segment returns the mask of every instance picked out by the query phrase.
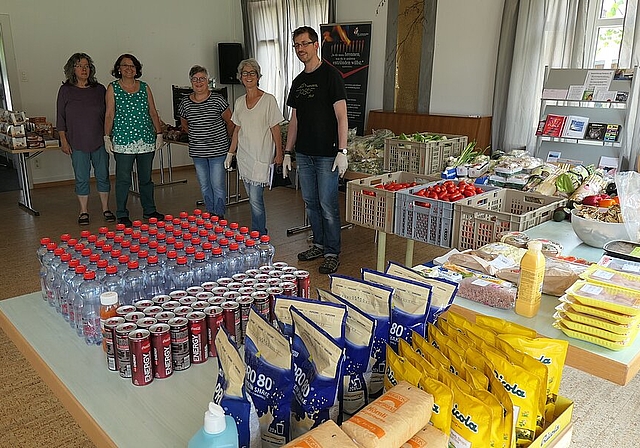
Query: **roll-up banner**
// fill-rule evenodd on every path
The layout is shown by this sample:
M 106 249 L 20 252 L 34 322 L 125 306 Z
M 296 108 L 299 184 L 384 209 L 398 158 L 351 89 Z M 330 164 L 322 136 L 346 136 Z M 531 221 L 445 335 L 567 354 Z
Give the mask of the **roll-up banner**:
M 350 129 L 357 128 L 357 135 L 363 135 L 366 117 L 366 102 L 371 41 L 371 22 L 351 22 L 336 24 L 324 24 L 320 26 L 322 37 L 322 47 L 321 52 L 323 61 L 332 65 L 342 74 L 345 84 L 347 95 L 347 114 Z

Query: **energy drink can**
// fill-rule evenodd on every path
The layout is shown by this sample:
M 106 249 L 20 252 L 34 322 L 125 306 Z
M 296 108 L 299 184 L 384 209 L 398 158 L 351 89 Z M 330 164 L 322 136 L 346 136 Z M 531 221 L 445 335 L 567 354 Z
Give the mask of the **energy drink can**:
M 123 317 L 128 313 L 136 311 L 136 307 L 132 305 L 122 305 L 116 309 L 116 314 L 119 316 Z
M 269 288 L 266 292 L 268 293 L 269 297 L 269 306 L 270 314 L 269 321 L 274 324 L 276 320 L 275 311 L 275 297 L 278 295 L 282 295 L 284 292 L 283 288 L 279 286 L 274 286 Z
M 189 306 L 179 306 L 173 310 L 177 317 L 186 317 L 186 315 L 192 312 L 193 308 Z
M 162 307 L 164 311 L 169 311 L 173 312 L 174 309 L 182 305 L 176 300 L 170 300 L 172 301 L 168 301 L 162 304 Z
M 142 312 L 148 317 L 155 317 L 155 315 L 163 311 L 163 308 L 159 305 L 154 305 L 147 307 L 142 310 Z
M 181 298 L 177 301 L 183 306 L 190 306 L 197 301 L 196 297 L 191 295 L 187 295 L 187 296 Z
M 203 312 L 195 311 L 187 314 L 189 333 L 190 345 L 190 355 L 192 364 L 197 364 L 204 363 L 208 358 L 208 346 L 207 337 L 206 316 Z
M 207 324 L 207 340 L 209 351 L 209 356 L 213 357 L 217 357 L 217 352 L 215 344 L 215 340 L 218 331 L 221 326 L 224 325 L 223 318 L 223 309 L 218 306 L 210 306 L 206 308 L 205 307 L 204 312 L 206 316 Z
M 227 332 L 230 336 L 234 342 L 239 343 L 241 339 L 241 322 L 240 307 L 238 303 L 233 301 L 228 301 L 221 304 L 221 308 L 223 309 L 223 315 L 224 325 Z
M 132 383 L 137 386 L 142 386 L 147 385 L 153 381 L 153 366 L 151 345 L 150 338 L 150 333 L 148 330 L 139 328 L 131 331 L 128 335 L 130 349 L 131 363 L 131 369 Z
M 116 317 L 112 317 L 107 319 L 104 324 L 103 339 L 105 343 L 107 365 L 109 370 L 113 371 L 117 371 L 116 343 L 115 334 L 115 329 L 119 324 L 125 323 L 125 318 L 118 316 Z
M 195 302 L 191 306 L 194 311 L 199 311 L 201 312 L 210 305 L 207 300 L 199 300 Z
M 171 296 L 164 294 L 160 294 L 162 295 L 157 295 L 152 298 L 152 301 L 157 305 L 161 306 L 165 303 L 171 300 Z
M 175 317 L 176 317 L 174 312 L 169 311 L 162 311 L 154 316 L 156 319 L 158 323 L 169 323 L 167 322 Z
M 144 312 L 138 311 L 132 311 L 124 316 L 125 320 L 125 321 L 135 323 L 140 319 L 144 318 L 145 316 Z
M 253 306 L 258 314 L 260 314 L 265 320 L 270 321 L 270 314 L 271 316 L 270 307 L 270 301 L 269 294 L 265 291 L 257 291 L 251 294 L 251 296 L 253 299 Z
M 238 298 L 237 302 L 240 306 L 241 322 L 241 342 L 244 343 L 244 336 L 246 333 L 246 327 L 249 319 L 249 315 L 254 299 L 250 296 L 242 296 Z
M 144 299 L 143 300 L 139 300 L 134 303 L 134 307 L 135 306 L 137 311 L 143 312 L 144 309 L 150 306 L 154 305 L 154 303 L 152 300 Z
M 153 317 L 145 316 L 137 321 L 136 323 L 139 329 L 140 328 L 147 329 L 153 325 L 157 323 L 157 319 Z
M 186 289 L 189 295 L 194 296 L 199 293 L 204 291 L 204 288 L 201 286 L 191 286 Z
M 283 291 L 283 295 L 288 296 L 296 296 L 297 292 L 297 287 L 296 283 L 292 282 L 282 282 L 280 285 Z
M 168 322 L 170 329 L 171 344 L 173 367 L 175 371 L 187 370 L 191 365 L 189 343 L 188 319 L 181 317 L 175 317 Z
M 118 366 L 118 370 L 121 377 L 126 378 L 131 378 L 131 359 L 129 345 L 129 339 L 128 337 L 129 333 L 137 328 L 136 324 L 130 322 L 126 322 L 116 326 L 115 331 L 116 354 Z
M 155 378 L 162 379 L 166 378 L 172 375 L 173 371 L 173 364 L 171 346 L 170 326 L 165 323 L 157 323 L 149 328 L 151 336 L 151 343 L 154 365 L 154 374 Z
M 304 298 L 310 298 L 310 273 L 305 270 L 296 270 L 293 274 L 296 278 L 297 282 L 298 296 Z

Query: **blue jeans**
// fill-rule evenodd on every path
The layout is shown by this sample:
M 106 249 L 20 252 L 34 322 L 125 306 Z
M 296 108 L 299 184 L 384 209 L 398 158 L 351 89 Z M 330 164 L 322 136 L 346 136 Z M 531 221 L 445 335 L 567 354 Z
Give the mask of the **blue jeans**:
M 194 166 L 196 171 L 196 175 L 198 180 L 207 211 L 218 216 L 224 216 L 226 209 L 226 198 L 227 194 L 226 177 L 226 171 L 224 166 L 225 155 L 214 157 L 193 157 Z
M 244 181 L 245 189 L 248 195 L 251 209 L 251 230 L 257 231 L 262 235 L 267 234 L 266 223 L 266 215 L 263 197 L 264 186 L 254 184 Z
M 312 156 L 296 153 L 296 163 L 303 199 L 305 203 L 307 216 L 313 233 L 313 244 L 323 248 L 324 256 L 339 256 L 341 249 L 341 222 L 338 197 L 338 170 L 332 171 L 335 157 Z
M 143 211 L 143 215 L 150 215 L 157 211 L 154 199 L 154 184 L 152 180 L 152 167 L 155 151 L 135 154 L 126 154 L 114 152 L 114 157 L 116 161 L 116 179 L 115 183 L 116 201 L 116 214 L 117 218 L 129 217 L 129 212 L 127 208 L 128 197 L 131 184 L 131 174 L 133 170 L 133 164 L 136 163 L 137 170 L 140 199 Z
M 90 192 L 90 182 L 91 166 L 93 166 L 95 176 L 97 183 L 97 188 L 98 192 L 110 192 L 109 165 L 109 156 L 103 145 L 95 151 L 91 152 L 85 152 L 78 150 L 73 150 L 71 154 L 72 165 L 74 170 L 75 182 L 75 193 L 79 196 L 87 196 Z

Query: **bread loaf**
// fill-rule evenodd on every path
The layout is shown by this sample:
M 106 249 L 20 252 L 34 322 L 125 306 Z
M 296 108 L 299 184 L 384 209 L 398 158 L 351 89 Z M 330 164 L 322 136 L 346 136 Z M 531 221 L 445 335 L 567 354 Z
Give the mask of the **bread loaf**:
M 338 426 L 335 422 L 329 420 L 299 437 L 284 446 L 283 448 L 358 448 L 345 433 Z

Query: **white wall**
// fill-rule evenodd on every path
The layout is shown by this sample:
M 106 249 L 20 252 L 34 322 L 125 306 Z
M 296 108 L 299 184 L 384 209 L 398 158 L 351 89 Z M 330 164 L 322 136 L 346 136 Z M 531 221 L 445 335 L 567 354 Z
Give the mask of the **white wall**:
M 430 109 L 431 114 L 480 115 L 492 115 L 492 101 L 497 53 L 504 0 L 448 0 L 437 2 L 436 35 Z
M 112 0 L 106 3 L 87 0 L 42 1 L 34 0 L 3 0 L 0 4 L 0 14 L 9 14 L 19 80 L 21 104 L 13 104 L 32 116 L 43 115 L 55 124 L 55 103 L 58 89 L 64 79 L 63 66 L 71 54 L 80 51 L 88 53 L 95 62 L 99 81 L 105 84 L 115 79 L 109 74 L 117 57 L 126 51 L 134 54 L 143 64 L 143 78 L 150 86 L 162 119 L 167 123 L 174 124 L 171 96 L 171 84 L 188 85 L 188 69 L 195 64 L 205 65 L 213 75 L 217 76 L 217 42 L 242 42 L 242 21 L 239 1 L 223 0 L 166 0 L 144 1 Z M 41 168 L 31 170 L 34 183 L 72 179 L 73 171 L 68 157 L 58 152 L 48 151 L 39 156 Z M 183 150 L 175 150 L 174 165 L 191 164 L 191 160 Z
M 188 85 L 188 68 L 197 63 L 208 67 L 213 76 L 217 76 L 217 42 L 243 42 L 240 2 L 236 0 L 169 0 L 141 1 L 113 0 L 107 3 L 88 0 L 66 0 L 62 2 L 46 2 L 35 0 L 4 0 L 0 5 L 0 14 L 9 14 L 18 73 L 21 104 L 16 104 L 31 116 L 44 115 L 55 123 L 55 102 L 58 89 L 64 78 L 63 65 L 72 53 L 82 51 L 92 56 L 97 67 L 99 80 L 105 85 L 113 79 L 109 73 L 116 59 L 121 53 L 130 52 L 137 56 L 143 64 L 143 79 L 151 86 L 162 120 L 173 124 L 171 94 L 171 84 Z M 448 0 L 438 2 L 431 108 L 431 113 L 474 115 L 490 115 L 497 47 L 503 0 Z M 367 110 L 382 108 L 387 10 L 386 2 L 376 15 L 379 0 L 338 0 L 337 21 L 372 21 L 372 44 L 367 101 Z M 73 179 L 73 171 L 67 156 L 58 152 L 48 151 L 39 156 L 41 169 L 30 167 L 34 183 Z M 192 164 L 184 149 L 174 149 L 173 162 L 175 166 Z M 241 89 L 236 86 L 233 95 L 239 95 Z

